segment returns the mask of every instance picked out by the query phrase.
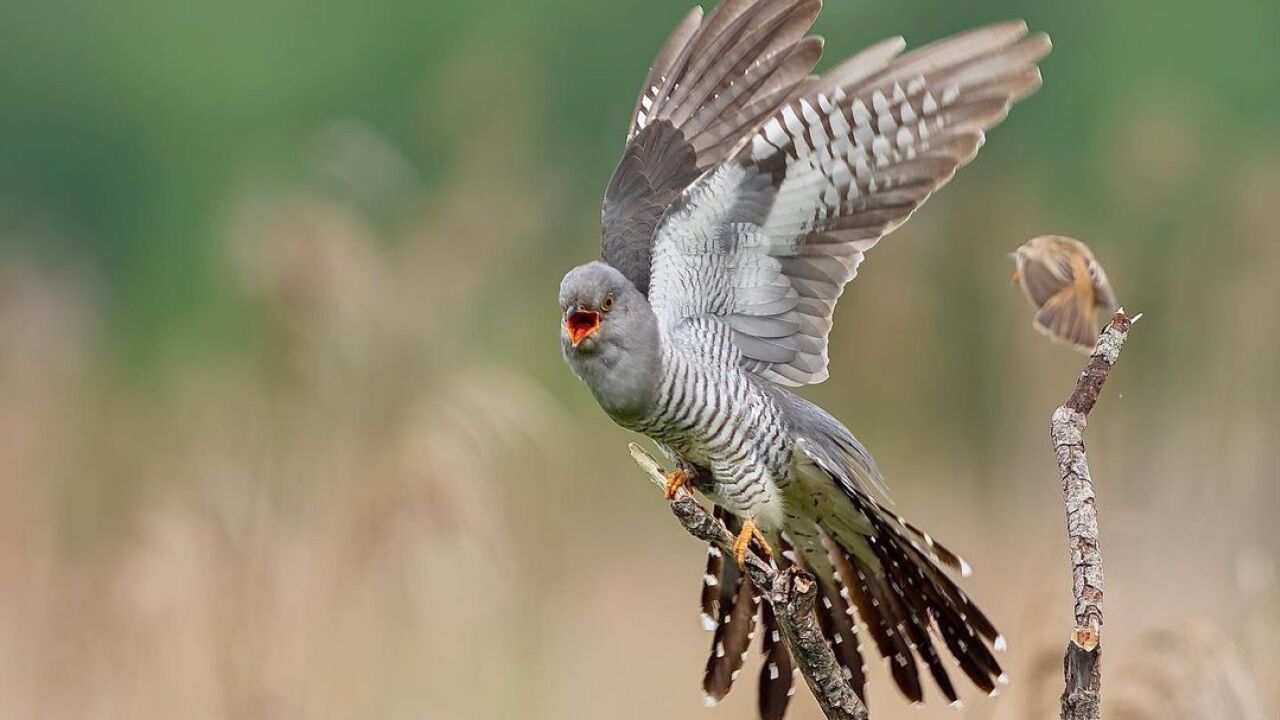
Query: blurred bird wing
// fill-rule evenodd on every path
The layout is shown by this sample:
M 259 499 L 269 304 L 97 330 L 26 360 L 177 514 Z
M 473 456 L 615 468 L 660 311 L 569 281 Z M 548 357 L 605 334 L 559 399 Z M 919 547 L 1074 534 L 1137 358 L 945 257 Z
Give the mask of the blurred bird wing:
M 626 148 L 606 190 L 602 210 L 602 259 L 625 274 L 643 293 L 648 291 L 653 231 L 664 211 L 694 179 L 725 159 L 731 150 L 791 95 L 796 84 L 808 76 L 821 54 L 821 39 L 804 36 L 818 13 L 820 0 L 726 0 L 703 20 L 701 9 L 695 9 L 676 27 L 654 60 L 632 113 Z
M 1029 35 L 1021 21 L 979 28 L 901 56 L 901 38 L 881 42 L 850 59 L 785 103 L 727 159 L 690 186 L 663 216 L 654 239 L 650 297 L 656 313 L 669 325 L 697 315 L 716 315 L 731 327 L 744 367 L 780 385 L 819 383 L 827 377 L 827 340 L 835 302 L 867 252 L 884 235 L 900 225 L 961 166 L 970 161 L 984 140 L 984 131 L 1004 119 L 1012 103 L 1033 92 L 1041 83 L 1036 63 L 1051 47 L 1046 35 Z
M 1114 312 L 1119 306 L 1118 300 L 1100 263 L 1091 257 L 1088 264 L 1088 269 L 1097 306 L 1108 313 Z
M 1083 352 L 1091 352 L 1094 348 L 1101 328 L 1098 316 L 1098 308 L 1091 294 L 1081 294 L 1072 286 L 1067 286 L 1050 298 L 1035 314 L 1033 324 L 1035 328 L 1055 341 L 1063 342 Z
M 1072 285 L 1071 267 L 1065 258 L 1056 255 L 1036 254 L 1030 251 L 1021 251 L 1019 256 L 1018 273 L 1019 282 L 1030 303 L 1038 309 L 1065 288 Z

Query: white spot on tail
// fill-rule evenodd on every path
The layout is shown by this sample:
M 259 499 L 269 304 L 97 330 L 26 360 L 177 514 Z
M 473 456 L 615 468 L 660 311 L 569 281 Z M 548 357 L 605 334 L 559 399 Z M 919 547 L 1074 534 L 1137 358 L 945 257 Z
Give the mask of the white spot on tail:
M 704 630 L 713 631 L 718 627 L 718 623 L 712 616 L 706 613 L 701 613 L 701 622 Z
M 770 143 L 777 147 L 784 147 L 789 143 L 789 138 L 776 117 L 766 122 L 762 128 L 763 132 Z
M 768 665 L 769 676 L 770 680 L 775 680 L 780 676 L 779 670 L 776 664 L 771 662 Z
M 805 98 L 801 98 L 799 102 L 802 114 L 807 123 L 812 124 L 819 123 L 821 118 L 809 102 Z
M 1003 635 L 999 635 L 994 641 L 993 645 L 995 650 L 998 652 L 1003 652 L 1007 650 L 1007 642 Z
M 860 127 L 868 125 L 871 118 L 871 114 L 861 99 L 855 99 L 851 107 L 852 116 L 856 126 Z
M 872 106 L 877 114 L 884 114 L 889 112 L 889 103 L 884 94 L 881 91 L 877 90 L 872 94 Z
M 703 705 L 708 708 L 715 707 L 719 701 L 711 695 L 704 693 L 703 696 Z

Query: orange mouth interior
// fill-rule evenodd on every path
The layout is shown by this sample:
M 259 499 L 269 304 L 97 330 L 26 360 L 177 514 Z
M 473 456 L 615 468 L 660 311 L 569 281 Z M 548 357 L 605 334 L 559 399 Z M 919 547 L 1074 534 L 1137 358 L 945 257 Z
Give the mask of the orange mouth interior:
M 600 323 L 600 316 L 598 312 L 582 310 L 571 312 L 565 319 L 565 327 L 569 335 L 572 345 L 576 347 L 581 341 L 598 330 Z

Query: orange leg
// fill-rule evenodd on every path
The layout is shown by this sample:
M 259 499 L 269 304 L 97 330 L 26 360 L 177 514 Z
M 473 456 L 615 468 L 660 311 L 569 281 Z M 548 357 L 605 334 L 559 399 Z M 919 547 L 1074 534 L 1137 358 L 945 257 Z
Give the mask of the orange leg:
M 1021 274 L 1019 269 L 1015 269 L 1012 275 L 1011 280 L 1011 284 L 1018 284 L 1021 279 Z
M 742 528 L 733 545 L 733 554 L 740 568 L 745 569 L 746 557 L 752 538 L 758 541 L 763 551 L 765 560 L 772 560 L 773 552 L 762 533 L 751 519 L 747 517 L 742 524 Z
M 667 481 L 664 490 L 665 499 L 670 500 L 674 499 L 679 488 L 686 486 L 691 479 L 690 474 L 681 468 L 678 467 L 668 474 Z

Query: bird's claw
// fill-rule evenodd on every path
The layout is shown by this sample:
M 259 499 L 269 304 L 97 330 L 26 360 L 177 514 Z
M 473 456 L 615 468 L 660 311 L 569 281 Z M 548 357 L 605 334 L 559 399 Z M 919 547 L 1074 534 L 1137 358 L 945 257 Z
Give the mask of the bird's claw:
M 689 473 L 682 468 L 678 467 L 668 474 L 666 483 L 664 489 L 664 496 L 669 501 L 674 499 L 679 489 L 687 485 L 691 478 Z
M 741 530 L 735 539 L 732 548 L 734 556 L 740 569 L 745 569 L 746 561 L 746 556 L 749 550 L 752 539 L 757 540 L 764 555 L 765 561 L 772 561 L 773 552 L 763 534 L 751 519 L 747 518 L 743 521 Z

